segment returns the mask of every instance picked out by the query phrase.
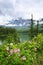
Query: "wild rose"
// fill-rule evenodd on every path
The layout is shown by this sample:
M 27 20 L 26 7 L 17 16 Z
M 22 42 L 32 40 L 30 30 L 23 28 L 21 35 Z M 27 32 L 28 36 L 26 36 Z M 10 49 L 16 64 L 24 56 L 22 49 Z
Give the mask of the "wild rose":
M 6 50 L 9 51 L 9 47 L 6 47 Z
M 14 51 L 16 54 L 17 50 L 18 49 L 14 49 L 13 53 Z
M 10 50 L 10 54 L 12 55 L 13 54 L 13 50 Z
M 23 55 L 22 60 L 24 60 L 25 62 L 26 58 L 25 55 L 24 57 Z
M 17 52 L 20 52 L 20 49 L 17 49 Z
M 14 52 L 20 52 L 20 49 L 14 49 Z

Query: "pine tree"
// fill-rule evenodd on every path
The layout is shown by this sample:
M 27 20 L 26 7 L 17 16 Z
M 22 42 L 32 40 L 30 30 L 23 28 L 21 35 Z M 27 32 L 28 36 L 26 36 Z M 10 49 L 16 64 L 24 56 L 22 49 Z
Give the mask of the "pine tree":
M 39 32 L 39 21 L 37 21 L 37 35 Z
M 32 39 L 34 35 L 33 30 L 33 24 L 34 26 L 33 19 L 33 15 L 31 15 L 31 20 L 30 29 L 31 39 Z

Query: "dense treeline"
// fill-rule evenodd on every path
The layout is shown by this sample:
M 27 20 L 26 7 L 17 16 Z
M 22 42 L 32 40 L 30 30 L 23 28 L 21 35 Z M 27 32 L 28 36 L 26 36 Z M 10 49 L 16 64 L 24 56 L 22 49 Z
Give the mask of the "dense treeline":
M 5 40 L 9 41 L 9 42 L 13 40 L 13 41 L 18 42 L 19 42 L 19 37 L 16 29 L 14 28 L 8 27 L 4 27 L 0 26 L 0 39 L 2 40 L 6 39 Z
M 43 24 L 39 24 L 40 21 L 38 19 L 36 22 L 37 24 L 35 26 L 35 21 L 33 20 L 33 16 L 32 14 L 31 18 L 32 16 L 30 25 L 29 34 L 31 39 L 35 36 L 36 36 L 41 33 L 42 35 L 43 31 Z
M 8 27 L 4 27 L 0 26 L 0 34 L 4 34 L 2 35 L 6 34 L 5 35 L 7 34 L 11 34 L 16 33 L 16 29 Z

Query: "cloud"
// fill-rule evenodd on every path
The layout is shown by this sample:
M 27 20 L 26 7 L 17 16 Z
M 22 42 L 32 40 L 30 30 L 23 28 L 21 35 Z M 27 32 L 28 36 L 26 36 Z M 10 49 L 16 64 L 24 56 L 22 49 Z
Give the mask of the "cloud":
M 31 14 L 35 15 L 34 16 L 34 19 L 38 19 L 42 17 L 43 17 L 43 0 L 0 0 L 0 20 L 3 19 L 5 19 L 7 16 L 6 22 L 8 18 L 9 20 L 9 16 L 11 20 L 13 17 L 15 19 L 19 17 L 26 18 L 31 18 Z M 1 17 L 2 17 L 2 18 L 1 19 Z
M 0 25 L 5 25 L 10 22 L 8 21 L 11 20 L 11 17 L 6 15 L 7 16 L 0 16 Z
M 4 25 L 8 27 L 9 25 L 9 27 L 14 26 L 18 26 L 15 24 L 10 24 L 8 25 Z
M 9 15 L 13 14 L 13 6 L 11 2 L 10 1 L 10 0 L 9 1 L 5 0 L 1 1 L 3 2 L 0 2 L 0 12 L 1 10 L 0 15 L 2 12 L 5 16 L 6 14 Z

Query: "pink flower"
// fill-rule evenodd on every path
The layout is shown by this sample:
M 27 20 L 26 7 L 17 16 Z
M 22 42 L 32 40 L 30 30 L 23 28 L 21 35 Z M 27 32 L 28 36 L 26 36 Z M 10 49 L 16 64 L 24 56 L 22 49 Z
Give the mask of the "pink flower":
M 22 60 L 24 60 L 25 62 L 26 58 L 25 55 L 24 57 L 23 55 Z
M 20 49 L 14 49 L 14 52 L 20 52 Z
M 12 55 L 13 54 L 13 50 L 10 50 L 10 54 Z
M 17 50 L 18 49 L 14 49 L 13 53 L 14 51 L 16 54 Z
M 17 52 L 20 52 L 20 49 L 17 49 Z

